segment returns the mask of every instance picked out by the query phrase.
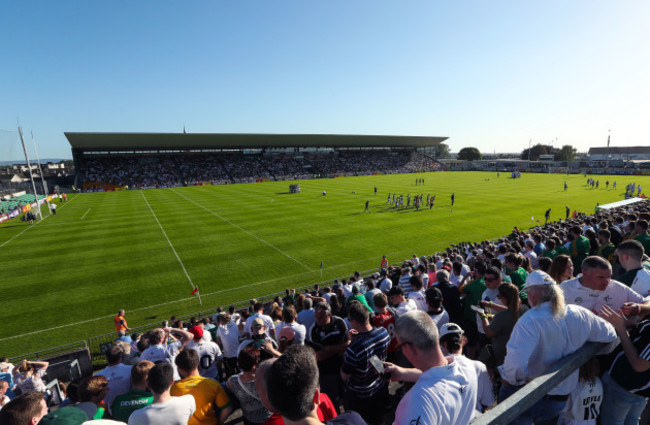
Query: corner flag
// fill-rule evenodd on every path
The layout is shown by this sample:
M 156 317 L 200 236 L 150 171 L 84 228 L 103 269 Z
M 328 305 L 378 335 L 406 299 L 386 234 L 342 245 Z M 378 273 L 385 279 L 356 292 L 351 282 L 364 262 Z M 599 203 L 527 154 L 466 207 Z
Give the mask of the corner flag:
M 199 290 L 198 286 L 195 286 L 191 293 L 192 296 L 196 294 Z

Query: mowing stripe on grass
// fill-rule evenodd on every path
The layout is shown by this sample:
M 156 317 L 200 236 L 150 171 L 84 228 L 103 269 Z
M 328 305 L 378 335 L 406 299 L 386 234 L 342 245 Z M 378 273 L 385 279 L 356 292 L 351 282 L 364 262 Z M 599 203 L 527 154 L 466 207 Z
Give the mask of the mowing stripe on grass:
M 193 200 L 179 193 L 172 189 L 172 192 L 217 217 L 223 221 L 254 238 L 270 247 L 283 255 L 301 265 L 306 268 L 310 271 L 315 271 L 313 269 L 278 248 L 261 238 L 255 235 L 240 227 L 213 211 L 204 206 L 197 203 Z
M 0 243 L 0 248 L 4 247 L 6 245 L 24 233 L 40 223 L 46 219 L 51 216 L 51 214 L 38 221 L 36 221 L 35 225 L 31 225 L 27 227 L 22 231 L 8 240 L 1 244 Z M 70 203 L 71 202 L 79 195 L 76 195 L 70 199 Z M 62 206 L 58 208 L 60 209 L 68 205 L 68 204 L 67 200 L 66 203 Z
M 194 290 L 195 286 L 184 265 L 167 235 L 165 231 L 157 217 L 155 213 L 151 207 L 145 195 L 144 196 L 144 191 L 140 191 L 141 194 L 146 204 L 151 212 L 169 245 L 171 248 L 180 265 L 190 284 Z M 199 299 L 200 301 L 200 294 Z

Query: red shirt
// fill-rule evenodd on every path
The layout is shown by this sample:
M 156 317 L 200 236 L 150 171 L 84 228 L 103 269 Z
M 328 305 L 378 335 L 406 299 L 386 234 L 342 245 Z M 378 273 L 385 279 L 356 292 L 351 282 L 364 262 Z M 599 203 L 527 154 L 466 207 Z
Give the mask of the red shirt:
M 324 393 L 320 393 L 320 402 L 317 408 L 317 413 L 319 420 L 324 421 L 328 421 L 338 416 L 335 407 L 332 402 L 330 398 Z M 274 412 L 271 417 L 266 420 L 262 425 L 285 425 L 282 417 L 278 412 Z
M 391 339 L 390 343 L 387 349 L 388 354 L 392 353 L 396 351 L 398 347 L 398 343 L 396 338 L 395 329 L 395 317 L 392 312 L 387 309 L 384 313 L 378 314 L 374 316 L 372 320 L 372 324 L 376 327 L 381 327 L 385 328 L 388 332 Z

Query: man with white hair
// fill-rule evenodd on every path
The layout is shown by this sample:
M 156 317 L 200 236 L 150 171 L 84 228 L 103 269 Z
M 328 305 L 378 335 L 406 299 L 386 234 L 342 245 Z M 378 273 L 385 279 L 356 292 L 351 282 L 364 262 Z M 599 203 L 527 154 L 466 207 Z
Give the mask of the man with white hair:
M 397 338 L 402 345 L 402 352 L 415 367 L 407 369 L 386 362 L 386 372 L 390 374 L 391 379 L 416 383 L 401 400 L 396 410 L 394 424 L 467 424 L 474 418 L 478 387 L 476 372 L 472 366 L 465 362 L 458 361 L 454 356 L 445 357 L 441 351 L 438 335 L 438 329 L 432 318 L 427 313 L 420 311 L 410 311 L 398 319 L 396 325 Z
M 622 283 L 611 279 L 612 271 L 611 264 L 600 256 L 589 256 L 582 263 L 582 273 L 575 278 L 564 282 L 560 285 L 567 303 L 579 305 L 598 315 L 603 306 L 607 305 L 615 311 L 622 308 L 628 303 L 644 304 L 643 297 Z
M 616 340 L 616 332 L 611 325 L 582 307 L 575 305 L 565 305 L 563 292 L 553 279 L 547 274 L 541 271 L 535 271 L 526 278 L 525 289 L 531 309 L 517 321 L 507 345 L 507 352 L 504 363 L 499 369 L 503 385 L 499 394 L 499 401 L 503 400 L 514 393 L 529 381 L 539 376 L 560 359 L 576 351 L 589 341 L 609 343 Z M 518 425 L 529 425 L 551 419 L 557 416 L 566 403 L 570 392 L 575 388 L 578 382 L 578 370 L 577 370 L 511 423 Z

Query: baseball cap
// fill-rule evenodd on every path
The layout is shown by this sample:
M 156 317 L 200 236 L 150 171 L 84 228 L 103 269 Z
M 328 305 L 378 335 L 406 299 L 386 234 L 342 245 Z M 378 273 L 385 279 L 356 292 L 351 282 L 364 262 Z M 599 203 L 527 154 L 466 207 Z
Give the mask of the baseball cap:
M 194 338 L 197 339 L 202 337 L 203 335 L 203 329 L 199 326 L 192 326 L 188 331 L 193 334 Z
M 440 330 L 439 331 L 439 339 L 441 339 L 445 336 L 451 334 L 456 334 L 461 335 L 465 334 L 461 327 L 457 324 L 449 322 L 441 326 Z
M 552 285 L 556 284 L 555 280 L 551 276 L 544 272 L 540 270 L 536 270 L 531 273 L 528 276 L 525 283 L 524 290 L 534 286 L 547 285 Z
M 390 290 L 389 289 L 388 296 L 399 295 L 404 295 L 404 293 L 403 289 L 399 286 L 393 286 Z
M 265 326 L 263 321 L 259 318 L 255 318 L 252 323 L 251 326 L 251 328 L 260 328 Z
M 375 279 L 380 277 L 380 274 L 376 272 L 374 273 L 373 273 L 372 277 L 375 278 Z

